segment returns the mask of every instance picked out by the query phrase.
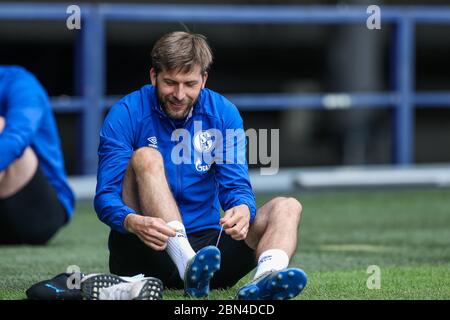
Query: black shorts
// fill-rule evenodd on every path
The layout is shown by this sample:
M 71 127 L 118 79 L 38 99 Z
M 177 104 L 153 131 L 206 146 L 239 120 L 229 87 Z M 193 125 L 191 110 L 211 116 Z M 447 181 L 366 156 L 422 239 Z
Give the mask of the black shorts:
M 133 234 L 124 234 L 111 230 L 109 238 L 110 256 L 109 260 L 110 272 L 114 274 L 125 276 L 131 276 L 142 273 L 148 276 L 156 277 L 163 281 L 167 288 L 182 289 L 184 285 L 180 278 L 178 270 L 166 251 L 155 251 L 145 245 L 138 237 Z M 223 231 L 221 237 L 218 247 L 221 253 L 221 265 L 220 270 L 216 272 L 210 283 L 210 289 L 224 288 L 228 288 L 233 286 L 243 277 L 256 267 L 255 252 L 243 241 L 236 241 Z M 192 247 L 196 252 L 202 248 L 209 245 L 215 246 L 218 238 L 219 232 L 218 230 L 209 229 L 188 235 L 189 241 Z
M 44 244 L 67 222 L 67 216 L 64 208 L 57 198 L 56 192 L 39 166 L 31 180 L 20 190 L 16 194 L 4 199 L 0 199 L 0 244 Z

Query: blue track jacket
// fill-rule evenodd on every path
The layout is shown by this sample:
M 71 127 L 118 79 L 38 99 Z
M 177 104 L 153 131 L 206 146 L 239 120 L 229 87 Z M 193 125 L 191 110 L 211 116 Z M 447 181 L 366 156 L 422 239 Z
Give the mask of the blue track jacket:
M 124 220 L 129 213 L 140 213 L 125 205 L 121 198 L 123 178 L 129 161 L 135 150 L 144 147 L 151 147 L 159 150 L 163 157 L 166 175 L 172 192 L 180 210 L 187 233 L 191 233 L 206 229 L 219 229 L 220 207 L 225 211 L 240 204 L 246 204 L 250 210 L 250 223 L 254 220 L 256 213 L 255 199 L 249 178 L 245 152 L 246 139 L 243 129 L 243 122 L 236 107 L 224 97 L 208 89 L 202 89 L 198 99 L 187 119 L 178 124 L 168 117 L 159 106 L 155 87 L 146 85 L 139 90 L 127 95 L 111 108 L 104 122 L 100 133 L 99 158 L 96 193 L 94 205 L 99 218 L 114 230 L 125 233 Z M 236 133 L 231 140 L 227 132 Z

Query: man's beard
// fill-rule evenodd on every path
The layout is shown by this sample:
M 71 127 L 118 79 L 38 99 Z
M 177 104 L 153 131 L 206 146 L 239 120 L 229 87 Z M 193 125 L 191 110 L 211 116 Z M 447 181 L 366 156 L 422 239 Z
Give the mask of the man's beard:
M 178 100 L 170 97 L 163 97 L 160 93 L 158 89 L 158 86 L 156 86 L 157 93 L 160 105 L 161 105 L 162 110 L 166 113 L 169 118 L 176 120 L 181 120 L 186 118 L 195 104 L 197 100 L 192 100 L 188 98 L 186 98 L 181 101 L 182 104 L 187 105 L 187 108 L 180 113 L 181 112 L 175 112 L 167 107 L 167 104 L 170 102 L 177 103 L 181 103 Z

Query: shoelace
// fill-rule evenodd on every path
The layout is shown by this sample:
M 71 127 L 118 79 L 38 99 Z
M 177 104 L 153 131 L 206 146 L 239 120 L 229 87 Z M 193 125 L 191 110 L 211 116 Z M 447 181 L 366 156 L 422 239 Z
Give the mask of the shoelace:
M 136 282 L 144 279 L 145 277 L 145 275 L 141 273 L 142 274 L 138 274 L 131 277 L 120 277 L 124 280 L 128 282 Z
M 100 293 L 100 299 L 103 300 L 131 300 L 131 289 L 133 285 L 133 283 L 121 283 L 107 288 L 103 288 Z
M 215 246 L 218 247 L 218 246 L 221 236 L 223 229 L 223 225 L 222 225 L 220 230 L 218 238 Z

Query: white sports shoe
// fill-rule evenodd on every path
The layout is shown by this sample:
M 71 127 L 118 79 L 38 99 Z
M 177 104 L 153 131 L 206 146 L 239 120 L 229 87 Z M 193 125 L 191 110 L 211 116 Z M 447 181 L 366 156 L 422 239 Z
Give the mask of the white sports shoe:
M 142 274 L 134 277 L 122 277 L 111 274 L 92 274 L 84 277 L 81 281 L 81 290 L 84 298 L 90 300 L 161 300 L 163 292 L 163 283 L 159 279 L 151 277 L 144 277 Z

